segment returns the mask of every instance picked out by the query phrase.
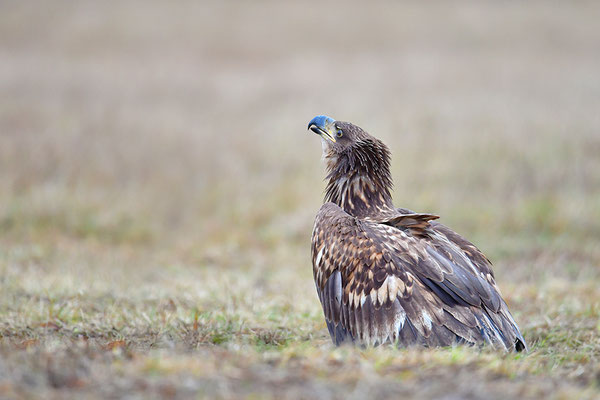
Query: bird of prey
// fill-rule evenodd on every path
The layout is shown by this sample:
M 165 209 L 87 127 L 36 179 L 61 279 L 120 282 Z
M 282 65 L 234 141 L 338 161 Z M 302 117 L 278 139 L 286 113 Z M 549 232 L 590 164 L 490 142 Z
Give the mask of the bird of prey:
M 480 250 L 467 240 L 447 227 L 437 222 L 438 216 L 394 207 L 391 196 L 390 152 L 384 143 L 357 126 L 321 115 L 309 121 L 308 128 L 320 136 L 327 173 L 325 201 L 317 214 L 312 235 L 312 257 L 314 280 L 333 344 L 352 343 L 367 347 L 390 343 L 400 347 L 415 345 L 430 347 L 451 346 L 455 344 L 488 345 L 507 351 L 527 351 L 527 346 L 497 286 L 490 262 Z

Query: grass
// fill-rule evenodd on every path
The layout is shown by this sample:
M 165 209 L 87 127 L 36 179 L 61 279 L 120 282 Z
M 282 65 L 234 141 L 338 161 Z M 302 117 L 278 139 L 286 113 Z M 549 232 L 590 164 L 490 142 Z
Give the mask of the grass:
M 0 15 L 0 305 L 0 398 L 206 397 L 215 398 L 593 398 L 600 396 L 600 164 L 599 118 L 600 98 L 597 4 L 552 4 L 386 4 L 386 12 L 352 2 L 348 6 L 256 3 L 182 3 L 178 6 L 134 2 L 3 6 Z M 457 347 L 448 349 L 334 348 L 330 342 L 312 280 L 309 243 L 314 216 L 323 198 L 319 141 L 304 129 L 308 120 L 321 112 L 358 123 L 387 142 L 392 151 L 396 205 L 441 215 L 444 222 L 475 242 L 494 263 L 498 282 L 531 349 L 528 354 L 499 354 L 489 350 Z

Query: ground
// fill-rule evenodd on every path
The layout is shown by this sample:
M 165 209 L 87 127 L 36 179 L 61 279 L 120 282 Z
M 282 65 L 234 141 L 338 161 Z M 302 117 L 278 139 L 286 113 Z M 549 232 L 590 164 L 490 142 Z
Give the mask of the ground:
M 92 2 L 2 3 L 0 18 L 0 398 L 112 398 L 116 397 L 317 398 L 600 398 L 600 76 L 600 8 L 596 2 L 406 3 L 339 4 L 252 2 Z M 392 151 L 395 205 L 442 215 L 442 221 L 475 242 L 494 263 L 497 281 L 530 347 L 529 354 L 503 354 L 484 349 L 334 348 L 330 342 L 312 279 L 309 245 L 313 219 L 322 201 L 324 184 L 319 139 L 305 129 L 309 120 L 318 113 L 354 122 L 385 141 Z

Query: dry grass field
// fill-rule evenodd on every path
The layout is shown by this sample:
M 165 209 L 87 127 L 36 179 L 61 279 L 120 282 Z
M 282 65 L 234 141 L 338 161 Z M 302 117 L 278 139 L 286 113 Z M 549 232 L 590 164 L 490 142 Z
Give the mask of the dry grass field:
M 412 398 L 600 398 L 600 4 L 596 2 L 387 2 L 361 3 L 261 2 L 0 2 L 0 398 Z M 319 113 L 354 122 L 384 140 L 392 150 L 395 205 L 442 215 L 442 221 L 475 242 L 495 264 L 496 278 L 531 349 L 529 355 L 501 354 L 484 349 L 370 349 L 334 348 L 330 342 L 312 279 L 309 244 L 314 215 L 321 204 L 324 187 L 320 140 L 305 129 L 309 120 Z

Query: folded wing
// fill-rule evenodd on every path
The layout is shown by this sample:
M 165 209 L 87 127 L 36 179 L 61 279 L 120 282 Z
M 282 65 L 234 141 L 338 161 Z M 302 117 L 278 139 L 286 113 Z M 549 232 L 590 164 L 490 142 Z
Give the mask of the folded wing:
M 414 213 L 402 214 L 379 221 L 364 221 L 351 216 L 335 204 L 326 202 L 321 208 L 316 219 L 312 242 L 313 271 L 318 293 L 332 339 L 337 345 L 347 341 L 368 345 L 376 345 L 389 342 L 402 346 L 417 344 L 428 346 L 448 346 L 455 343 L 488 344 L 508 350 L 526 350 L 524 341 L 496 285 L 490 263 L 476 247 L 443 225 L 433 222 L 435 215 Z

